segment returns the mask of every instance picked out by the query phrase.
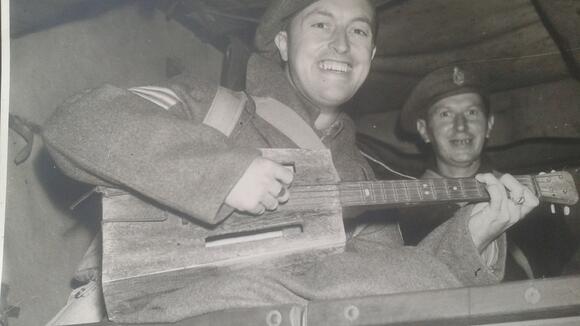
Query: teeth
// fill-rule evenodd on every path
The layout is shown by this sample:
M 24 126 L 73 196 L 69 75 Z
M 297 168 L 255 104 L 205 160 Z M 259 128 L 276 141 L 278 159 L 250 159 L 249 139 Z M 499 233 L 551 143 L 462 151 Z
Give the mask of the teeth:
M 467 145 L 471 143 L 472 142 L 471 139 L 462 139 L 458 140 L 452 140 L 452 143 L 456 145 Z
M 321 69 L 326 70 L 337 72 L 346 72 L 349 70 L 350 66 L 349 64 L 340 62 L 332 61 L 322 61 L 319 65 Z

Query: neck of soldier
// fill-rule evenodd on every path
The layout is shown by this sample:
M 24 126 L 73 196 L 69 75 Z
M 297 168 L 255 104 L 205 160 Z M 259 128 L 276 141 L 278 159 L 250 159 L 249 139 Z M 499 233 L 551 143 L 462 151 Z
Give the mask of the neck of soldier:
M 307 107 L 310 112 L 309 113 L 314 122 L 314 128 L 318 130 L 323 130 L 331 126 L 336 120 L 340 113 L 341 108 L 337 106 L 324 106 L 314 103 L 301 89 L 297 87 L 291 75 L 287 66 L 286 65 L 285 71 L 288 79 L 290 83 Z
M 323 130 L 330 127 L 336 120 L 340 112 L 340 108 L 325 108 L 320 110 L 318 117 L 315 119 L 314 126 L 317 130 Z
M 481 159 L 474 160 L 474 161 L 463 164 L 455 163 L 451 164 L 442 160 L 438 158 L 436 160 L 438 171 L 442 176 L 449 178 L 461 178 L 472 177 L 478 172 L 481 165 Z

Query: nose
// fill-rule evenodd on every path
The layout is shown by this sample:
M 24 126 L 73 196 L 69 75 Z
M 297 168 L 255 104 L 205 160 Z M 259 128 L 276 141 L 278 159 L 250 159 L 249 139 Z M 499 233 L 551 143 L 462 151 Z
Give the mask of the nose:
M 347 34 L 345 29 L 343 28 L 336 28 L 332 36 L 332 39 L 330 43 L 331 48 L 335 50 L 337 54 L 338 53 L 346 53 L 349 49 L 350 46 L 348 40 Z
M 464 115 L 458 114 L 457 114 L 454 119 L 454 128 L 459 131 L 463 131 L 465 130 L 467 125 L 467 121 Z

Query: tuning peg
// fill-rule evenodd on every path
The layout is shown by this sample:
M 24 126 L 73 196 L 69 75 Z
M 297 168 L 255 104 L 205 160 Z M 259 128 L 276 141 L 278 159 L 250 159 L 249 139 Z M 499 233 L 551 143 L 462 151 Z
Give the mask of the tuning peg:
M 563 211 L 565 216 L 569 216 L 571 212 L 571 210 L 569 206 L 564 206 Z
M 555 215 L 556 213 L 556 208 L 554 204 L 550 204 L 550 209 L 551 213 Z

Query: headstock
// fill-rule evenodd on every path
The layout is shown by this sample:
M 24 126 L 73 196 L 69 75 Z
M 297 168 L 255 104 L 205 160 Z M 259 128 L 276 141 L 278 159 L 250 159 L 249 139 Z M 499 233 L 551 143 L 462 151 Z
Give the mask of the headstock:
M 542 174 L 534 177 L 538 190 L 538 196 L 541 201 L 565 205 L 573 205 L 577 203 L 579 199 L 577 188 L 573 177 L 568 171 L 557 171 L 555 172 Z

